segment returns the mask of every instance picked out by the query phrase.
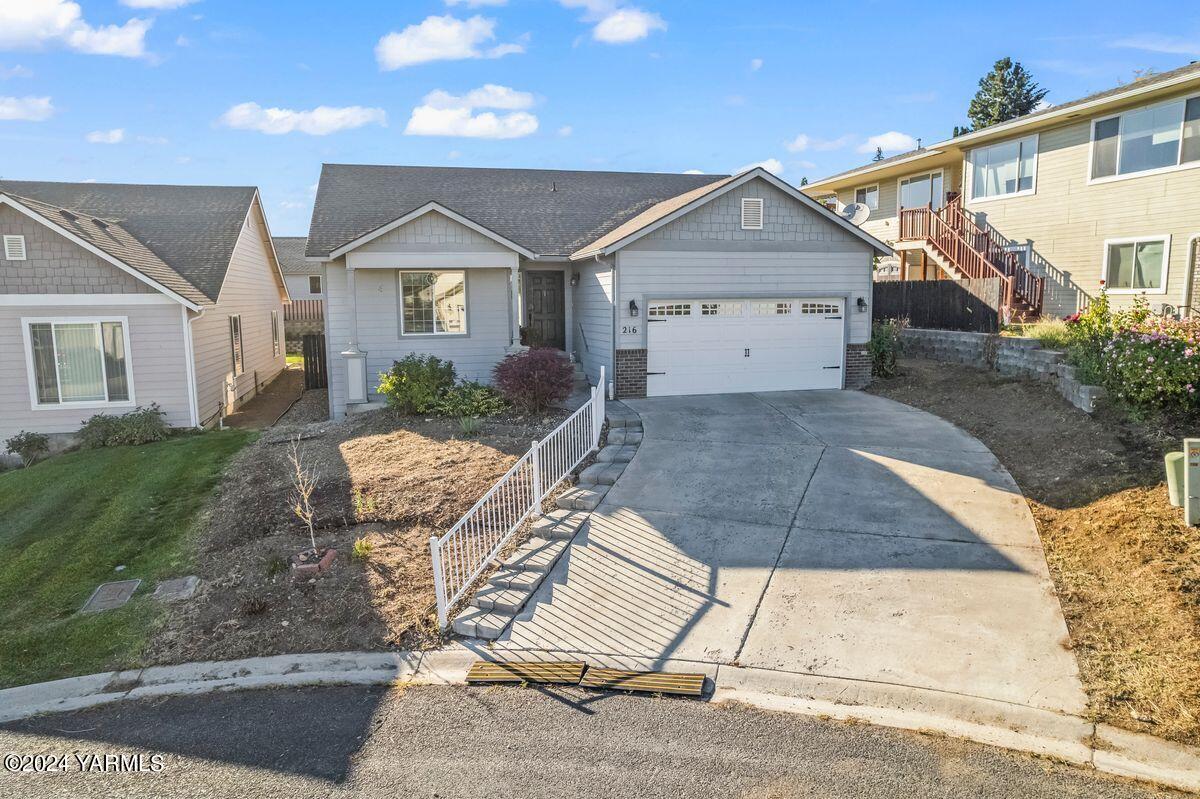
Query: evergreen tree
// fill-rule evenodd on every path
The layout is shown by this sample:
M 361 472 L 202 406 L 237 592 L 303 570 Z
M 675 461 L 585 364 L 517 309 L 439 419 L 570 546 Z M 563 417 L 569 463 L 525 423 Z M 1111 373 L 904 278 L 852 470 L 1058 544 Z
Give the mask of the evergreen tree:
M 881 161 L 885 159 L 883 153 L 882 148 L 877 146 L 875 154 L 872 161 Z
M 806 186 L 807 186 L 809 182 L 807 177 L 805 176 L 803 177 L 802 177 L 799 184 L 801 187 Z
M 1035 110 L 1048 92 L 1036 83 L 1029 72 L 1019 63 L 1005 57 L 997 61 L 990 72 L 979 80 L 979 90 L 971 101 L 967 112 L 975 131 L 1028 114 Z

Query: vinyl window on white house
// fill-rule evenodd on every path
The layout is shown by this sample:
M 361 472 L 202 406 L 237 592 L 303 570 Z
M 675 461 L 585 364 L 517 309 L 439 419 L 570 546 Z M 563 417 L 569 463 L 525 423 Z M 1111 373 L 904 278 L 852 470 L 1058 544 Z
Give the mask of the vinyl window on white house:
M 132 396 L 129 368 L 127 331 L 125 319 L 89 320 L 31 320 L 27 322 L 28 356 L 34 382 L 33 391 L 36 405 L 43 406 L 77 403 L 100 404 L 129 402 Z
M 272 333 L 273 356 L 277 358 L 280 354 L 280 335 L 278 311 L 272 310 L 270 313 L 270 321 Z
M 406 335 L 466 334 L 466 322 L 467 308 L 465 282 L 465 271 L 445 271 L 409 272 L 400 272 L 401 314 L 401 334 Z
M 244 373 L 243 341 L 240 315 L 233 315 L 229 316 L 231 349 L 233 372 L 234 376 L 238 376 Z
M 1109 241 L 1105 243 L 1105 274 L 1106 286 L 1110 291 L 1123 292 L 1161 292 L 1165 290 L 1169 252 L 1169 238 L 1162 237 Z
M 878 202 L 879 188 L 877 184 L 871 186 L 856 188 L 854 202 L 866 205 L 870 210 L 878 210 Z
M 933 173 L 909 177 L 899 180 L 899 209 L 916 208 L 930 206 L 935 210 L 940 209 L 944 203 L 943 182 L 943 173 L 939 171 Z
M 321 285 L 321 275 L 309 275 L 309 293 L 313 295 L 320 295 L 322 290 Z
M 1130 111 L 1093 122 L 1091 178 L 1098 179 L 1171 169 L 1190 164 L 1200 164 L 1200 96 L 1167 102 Z
M 1037 135 L 1016 140 L 1008 141 L 974 150 L 970 156 L 972 171 L 972 199 L 980 199 L 1032 193 L 1035 186 L 1038 143 Z

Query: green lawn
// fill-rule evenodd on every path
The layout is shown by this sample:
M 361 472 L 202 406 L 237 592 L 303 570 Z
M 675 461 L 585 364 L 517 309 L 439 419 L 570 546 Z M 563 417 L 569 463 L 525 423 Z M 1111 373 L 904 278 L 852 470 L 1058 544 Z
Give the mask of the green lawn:
M 55 457 L 29 468 L 0 473 L 0 687 L 9 686 L 135 665 L 161 608 L 149 598 L 157 580 L 189 574 L 189 539 L 196 517 L 211 494 L 228 459 L 253 437 L 248 431 L 227 431 L 182 435 L 156 444 L 75 452 Z M 97 585 L 106 581 L 141 577 L 143 582 L 133 600 L 121 609 L 84 616 L 77 612 Z
M 301 354 L 287 354 L 285 357 L 286 363 L 289 367 L 294 366 L 303 366 L 304 362 L 304 356 Z

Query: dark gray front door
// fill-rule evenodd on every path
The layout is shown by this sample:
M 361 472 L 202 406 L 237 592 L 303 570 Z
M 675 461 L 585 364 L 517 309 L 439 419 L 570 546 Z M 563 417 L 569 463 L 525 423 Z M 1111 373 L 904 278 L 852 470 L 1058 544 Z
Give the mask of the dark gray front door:
M 565 350 L 565 318 L 563 273 L 558 271 L 530 271 L 526 272 L 525 284 L 526 290 L 526 311 L 527 343 L 532 346 L 548 346 Z

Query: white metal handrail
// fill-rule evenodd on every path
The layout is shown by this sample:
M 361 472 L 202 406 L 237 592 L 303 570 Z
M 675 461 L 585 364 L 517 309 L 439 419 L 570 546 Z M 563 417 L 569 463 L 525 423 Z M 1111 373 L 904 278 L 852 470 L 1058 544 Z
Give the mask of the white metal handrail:
M 439 628 L 445 629 L 449 623 L 449 612 L 529 517 L 540 515 L 543 500 L 597 447 L 605 416 L 605 370 L 601 366 L 599 387 L 592 387 L 589 400 L 553 431 L 532 446 L 462 518 L 444 536 L 431 536 L 430 543 Z

